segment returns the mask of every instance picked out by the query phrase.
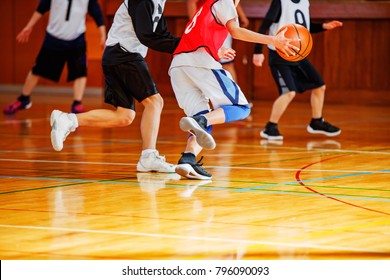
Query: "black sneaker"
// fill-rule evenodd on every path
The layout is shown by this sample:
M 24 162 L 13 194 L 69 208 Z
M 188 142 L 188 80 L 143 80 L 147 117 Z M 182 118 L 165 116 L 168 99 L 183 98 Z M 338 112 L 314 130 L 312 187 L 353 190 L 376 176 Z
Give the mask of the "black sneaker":
M 264 130 L 261 131 L 260 136 L 266 139 L 271 140 L 283 140 L 283 136 L 280 133 L 278 129 L 278 126 L 274 124 L 270 124 L 268 123 L 264 129 Z
M 315 134 L 323 134 L 331 137 L 339 135 L 341 132 L 341 131 L 338 127 L 334 126 L 327 122 L 322 118 L 321 120 L 314 120 L 312 119 L 310 123 L 307 127 L 307 131 L 310 133 Z
M 203 155 L 201 158 L 198 162 L 196 162 L 196 158 L 194 154 L 190 153 L 182 153 L 182 156 L 179 161 L 177 166 L 176 167 L 175 172 L 180 175 L 189 179 L 204 180 L 210 180 L 213 176 L 207 172 L 201 167 L 204 164 L 202 163 Z
M 213 138 L 210 133 L 208 133 L 206 129 L 207 125 L 207 119 L 202 115 L 198 115 L 200 116 L 188 117 L 183 117 L 180 121 L 180 127 L 183 131 L 187 131 L 191 133 L 196 136 L 196 140 L 199 145 L 205 149 L 210 150 L 214 149 L 216 146 L 216 144 Z

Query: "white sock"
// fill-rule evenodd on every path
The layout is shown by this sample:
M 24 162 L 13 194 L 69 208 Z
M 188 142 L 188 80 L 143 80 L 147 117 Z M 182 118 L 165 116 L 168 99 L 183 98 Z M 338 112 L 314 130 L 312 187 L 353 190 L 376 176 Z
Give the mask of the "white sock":
M 75 129 L 79 126 L 78 124 L 78 120 L 76 114 L 72 113 L 70 113 L 69 112 L 68 117 L 72 122 L 73 123 L 73 127 L 71 128 Z
M 144 149 L 146 150 L 142 150 L 141 157 L 146 157 L 150 154 L 154 152 L 159 152 L 155 149 Z

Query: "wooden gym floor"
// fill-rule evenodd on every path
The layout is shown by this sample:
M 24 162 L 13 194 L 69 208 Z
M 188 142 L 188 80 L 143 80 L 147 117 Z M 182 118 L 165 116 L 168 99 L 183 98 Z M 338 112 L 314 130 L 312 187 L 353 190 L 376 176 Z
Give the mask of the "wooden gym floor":
M 261 139 L 259 133 L 269 115 L 271 103 L 255 101 L 250 119 L 231 124 L 216 125 L 213 132 L 218 148 L 204 152 L 204 167 L 214 175 L 211 182 L 187 180 L 175 174 L 137 173 L 136 166 L 141 148 L 139 127 L 141 110 L 132 126 L 124 128 L 104 129 L 84 127 L 69 135 L 62 152 L 56 152 L 51 148 L 49 117 L 53 109 L 69 110 L 71 95 L 55 95 L 34 93 L 32 108 L 9 118 L 0 113 L 0 259 L 140 259 L 144 260 L 257 259 L 289 260 L 296 259 L 351 259 L 355 260 L 390 259 L 390 118 L 389 103 L 382 106 L 359 106 L 326 104 L 324 114 L 328 121 L 341 127 L 342 135 L 332 138 L 308 134 L 305 129 L 310 117 L 310 105 L 305 102 L 292 102 L 279 126 L 285 142 L 273 143 Z M 158 148 L 168 161 L 176 163 L 184 149 L 187 134 L 179 130 L 178 122 L 182 114 L 173 98 L 166 98 L 159 135 Z M 106 107 L 99 96 L 91 95 L 84 100 L 87 109 Z M 16 98 L 17 94 L 4 92 L 0 94 L 1 109 Z

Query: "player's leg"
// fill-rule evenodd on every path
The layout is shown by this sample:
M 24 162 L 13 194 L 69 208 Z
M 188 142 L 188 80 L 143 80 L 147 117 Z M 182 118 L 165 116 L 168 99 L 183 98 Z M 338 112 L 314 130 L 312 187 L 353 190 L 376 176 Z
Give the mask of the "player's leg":
M 8 105 L 4 109 L 4 114 L 11 115 L 15 113 L 20 110 L 29 109 L 32 105 L 31 98 L 31 94 L 33 90 L 39 81 L 39 77 L 41 77 L 57 82 L 59 81 L 65 62 L 65 59 L 62 53 L 57 50 L 51 49 L 52 43 L 48 38 L 47 34 L 35 62 L 34 66 L 27 76 L 22 90 L 22 94 L 18 97 L 16 101 Z
M 325 121 L 323 117 L 323 107 L 324 103 L 326 86 L 321 76 L 312 64 L 306 59 L 305 59 L 300 62 L 300 74 L 297 78 L 301 81 L 299 82 L 300 90 L 301 91 L 312 89 L 311 97 L 312 118 L 307 128 L 307 132 L 314 134 L 322 134 L 330 137 L 339 135 L 342 132 L 339 128 Z
M 85 110 L 82 104 L 82 100 L 84 95 L 87 82 L 87 77 L 80 77 L 75 80 L 73 86 L 74 95 L 73 100 L 74 100 L 71 107 L 71 112 L 74 113 L 80 113 L 85 112 Z
M 70 46 L 66 51 L 67 55 L 68 79 L 67 77 L 68 82 L 74 81 L 73 88 L 73 102 L 71 108 L 71 113 L 81 113 L 85 111 L 82 102 L 85 92 L 87 81 L 87 66 L 86 45 L 84 35 L 80 35 L 80 37 L 75 41 L 75 45 Z
M 128 84 L 127 85 L 129 90 L 132 94 L 144 107 L 141 120 L 142 153 L 137 165 L 137 171 L 142 172 L 151 172 L 151 171 L 167 173 L 171 173 L 175 172 L 175 165 L 166 162 L 165 157 L 160 155 L 157 149 L 157 139 L 159 130 L 161 114 L 164 105 L 162 97 L 159 93 L 150 73 L 149 69 L 146 63 L 143 59 L 126 64 L 127 70 L 124 79 Z
M 51 139 L 53 147 L 57 152 L 63 149 L 63 143 L 70 132 L 73 132 L 79 126 L 108 127 L 120 127 L 130 125 L 135 117 L 135 107 L 133 98 L 127 94 L 129 92 L 127 88 L 123 88 L 122 76 L 119 76 L 115 73 L 123 71 L 123 69 L 117 69 L 117 66 L 108 67 L 104 65 L 103 69 L 106 84 L 105 91 L 105 102 L 117 107 L 115 110 L 101 109 L 92 110 L 84 113 L 76 114 L 72 113 L 68 114 L 55 109 L 51 114 L 50 123 L 52 128 L 51 135 Z
M 263 138 L 271 140 L 283 140 L 283 136 L 280 133 L 278 129 L 278 124 L 281 118 L 289 105 L 294 98 L 296 94 L 294 91 L 293 91 L 282 94 L 273 103 L 271 111 L 269 120 L 265 127 L 261 132 L 260 134 Z
M 270 140 L 283 140 L 283 137 L 279 131 L 278 126 L 280 120 L 289 105 L 296 95 L 297 89 L 295 78 L 295 71 L 299 71 L 295 67 L 287 65 L 285 61 L 278 56 L 275 51 L 269 50 L 269 60 L 273 62 L 269 64 L 272 75 L 276 85 L 278 89 L 279 96 L 273 103 L 269 120 L 264 128 L 260 133 L 260 137 Z
M 332 137 L 340 134 L 341 130 L 337 127 L 324 120 L 323 115 L 323 108 L 325 92 L 325 84 L 323 86 L 313 89 L 311 95 L 312 118 L 310 123 L 307 127 L 307 132 L 314 134 L 321 134 Z
M 141 120 L 141 135 L 143 140 L 142 147 L 143 150 L 148 149 L 156 149 L 156 145 L 159 128 L 160 122 L 160 118 L 163 107 L 163 100 L 160 94 L 156 94 L 147 98 L 140 103 L 144 106 L 144 109 Z

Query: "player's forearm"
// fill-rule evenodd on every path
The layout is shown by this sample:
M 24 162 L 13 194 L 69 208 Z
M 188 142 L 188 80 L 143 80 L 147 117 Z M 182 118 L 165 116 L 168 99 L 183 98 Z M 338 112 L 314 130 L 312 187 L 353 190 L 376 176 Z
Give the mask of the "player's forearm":
M 240 40 L 248 42 L 266 44 L 272 44 L 273 42 L 273 36 L 270 36 L 258 33 L 244 28 L 238 27 L 239 28 L 234 28 L 230 30 L 229 29 L 230 33 L 234 39 Z
M 25 27 L 25 28 L 32 29 L 33 29 L 33 28 L 38 21 L 42 18 L 42 14 L 36 11 L 35 11 L 29 21 Z

